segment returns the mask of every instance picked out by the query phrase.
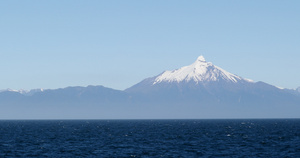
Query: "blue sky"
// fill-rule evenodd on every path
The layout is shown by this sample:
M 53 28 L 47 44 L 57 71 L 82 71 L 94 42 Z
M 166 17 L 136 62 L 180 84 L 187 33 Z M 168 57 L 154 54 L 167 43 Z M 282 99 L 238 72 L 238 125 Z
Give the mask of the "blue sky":
M 154 76 L 166 70 L 172 70 L 193 63 L 199 55 L 203 55 L 207 60 L 230 72 L 255 81 L 263 81 L 278 86 L 288 88 L 295 88 L 300 86 L 300 9 L 300 1 L 255 0 L 249 1 L 208 1 L 178 1 L 174 0 L 156 1 L 151 0 L 139 1 L 129 1 L 67 0 L 56 0 L 46 1 L 34 0 L 20 1 L 0 1 L 0 70 L 1 76 L 0 89 L 10 88 L 14 89 L 57 88 L 73 86 L 101 85 L 117 89 L 124 89 L 129 87 L 145 78 Z

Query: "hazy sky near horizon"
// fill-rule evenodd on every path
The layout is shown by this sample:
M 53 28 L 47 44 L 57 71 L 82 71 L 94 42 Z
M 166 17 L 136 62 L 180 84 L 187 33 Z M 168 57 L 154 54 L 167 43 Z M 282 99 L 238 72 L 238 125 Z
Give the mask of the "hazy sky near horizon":
M 173 70 L 193 63 L 198 56 L 202 55 L 210 62 L 234 74 L 257 81 L 263 81 L 280 87 L 295 88 L 300 86 L 300 1 L 296 0 L 283 1 L 279 0 L 226 1 L 222 0 L 210 1 L 191 0 L 187 1 L 167 0 L 161 1 L 117 0 L 111 1 L 85 0 L 53 0 L 49 1 L 31 0 L 24 1 L 18 0 L 0 1 L 0 68 L 1 76 L 0 89 L 13 88 L 11 89 L 58 88 L 70 86 L 102 85 L 108 87 L 121 90 L 129 87 L 145 78 L 157 75 L 165 70 Z

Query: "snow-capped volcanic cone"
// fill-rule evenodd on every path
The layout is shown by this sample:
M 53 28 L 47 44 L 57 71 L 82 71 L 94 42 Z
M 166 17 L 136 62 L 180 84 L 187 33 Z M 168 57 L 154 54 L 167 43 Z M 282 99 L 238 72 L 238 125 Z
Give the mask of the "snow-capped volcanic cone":
M 238 76 L 228 72 L 214 65 L 210 62 L 206 62 L 205 58 L 203 56 L 199 56 L 196 61 L 192 64 L 173 71 L 166 71 L 157 77 L 156 77 L 154 82 L 152 83 L 155 84 L 163 82 L 185 82 L 194 81 L 195 83 L 204 82 L 219 81 L 223 80 L 223 81 L 236 83 L 242 81 L 250 82 L 250 80 L 244 79 Z
M 241 77 L 232 73 L 228 72 L 221 68 L 212 64 L 211 62 L 207 62 L 203 56 L 199 56 L 195 62 L 188 66 L 185 66 L 173 71 L 166 71 L 154 77 L 148 78 L 133 86 L 125 90 L 133 96 L 138 95 L 134 98 L 139 98 L 148 99 L 148 101 L 159 102 L 174 102 L 193 103 L 214 104 L 218 103 L 235 104 L 246 103 L 246 104 L 271 103 L 278 103 L 286 97 L 285 92 L 277 87 L 261 82 L 256 82 Z
M 176 70 L 170 71 L 166 71 L 155 77 L 148 78 L 137 84 L 125 90 L 128 92 L 143 92 L 150 91 L 154 90 L 155 91 L 163 87 L 165 88 L 170 87 L 168 88 L 175 86 L 177 89 L 182 90 L 187 88 L 192 89 L 205 90 L 205 89 L 210 91 L 213 88 L 221 89 L 225 87 L 234 89 L 238 87 L 242 84 L 253 84 L 254 82 L 248 79 L 245 79 L 241 77 L 226 71 L 221 68 L 214 65 L 210 62 L 206 62 L 205 58 L 203 56 L 199 56 L 195 62 L 189 66 L 185 66 Z

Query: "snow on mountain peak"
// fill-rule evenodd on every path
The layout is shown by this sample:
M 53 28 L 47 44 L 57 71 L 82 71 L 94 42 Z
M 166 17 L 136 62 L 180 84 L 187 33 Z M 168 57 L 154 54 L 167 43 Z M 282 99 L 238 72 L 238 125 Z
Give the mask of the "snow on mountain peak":
M 7 88 L 9 89 L 1 90 L 0 92 L 6 92 L 4 91 L 11 92 L 16 92 L 17 93 L 24 94 L 28 92 L 29 92 L 29 91 L 22 89 L 18 90 Z
M 155 78 L 153 85 L 162 82 L 179 82 L 177 83 L 184 81 L 188 82 L 189 81 L 193 81 L 197 83 L 200 82 L 217 81 L 224 80 L 229 82 L 233 82 L 235 83 L 239 81 L 239 80 L 243 80 L 247 82 L 252 82 L 252 81 L 245 79 L 242 78 L 238 76 L 228 72 L 214 65 L 210 62 L 206 62 L 205 58 L 203 56 L 199 56 L 196 61 L 192 64 L 188 66 L 185 66 L 179 69 L 172 71 L 166 71 L 162 73 L 162 74 Z
M 200 55 L 197 59 L 197 61 L 206 62 L 205 58 L 201 55 L 201 57 Z
M 21 89 L 17 90 L 8 88 L 9 89 L 0 90 L 0 94 L 2 92 L 14 92 L 19 93 L 26 96 L 30 96 L 38 92 L 42 92 L 45 90 L 43 89 L 37 89 L 27 90 Z

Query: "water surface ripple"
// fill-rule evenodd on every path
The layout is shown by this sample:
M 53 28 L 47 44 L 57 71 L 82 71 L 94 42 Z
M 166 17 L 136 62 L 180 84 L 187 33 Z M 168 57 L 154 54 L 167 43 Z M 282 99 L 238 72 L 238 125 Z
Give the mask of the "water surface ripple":
M 61 120 L 48 120 L 38 121 L 34 120 L 14 121 L 10 121 L 6 120 L 0 121 L 0 157 L 300 157 L 300 119 L 290 119 L 242 120 L 237 120 Z

